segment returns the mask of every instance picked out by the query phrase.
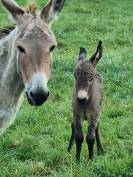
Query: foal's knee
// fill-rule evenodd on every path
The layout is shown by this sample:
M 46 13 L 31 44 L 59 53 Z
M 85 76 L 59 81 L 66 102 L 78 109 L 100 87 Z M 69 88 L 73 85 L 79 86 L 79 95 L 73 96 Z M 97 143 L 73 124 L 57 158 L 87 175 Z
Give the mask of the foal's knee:
M 77 145 L 81 145 L 83 143 L 84 137 L 83 132 L 81 131 L 77 132 L 75 134 L 75 140 Z
M 89 132 L 86 137 L 86 141 L 89 146 L 90 144 L 90 146 L 94 144 L 95 140 L 95 133 L 92 133 L 92 131 L 89 135 Z

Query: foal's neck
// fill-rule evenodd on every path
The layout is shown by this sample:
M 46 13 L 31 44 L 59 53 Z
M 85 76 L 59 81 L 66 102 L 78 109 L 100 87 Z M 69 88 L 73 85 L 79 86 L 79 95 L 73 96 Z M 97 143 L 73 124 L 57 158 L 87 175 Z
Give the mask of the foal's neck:
M 0 86 L 0 106 L 5 106 L 9 107 L 16 106 L 18 103 L 18 101 L 23 90 L 23 86 L 22 79 L 20 75 L 17 70 L 17 66 L 18 54 L 16 50 L 15 49 L 15 44 L 17 37 L 18 33 L 18 29 L 16 27 L 15 30 L 11 32 L 11 35 L 10 33 L 8 37 L 7 35 L 7 42 L 6 39 L 3 43 L 3 45 L 7 45 L 8 47 L 6 52 L 4 55 L 4 57 L 7 62 L 5 63 L 5 67 L 2 74 Z

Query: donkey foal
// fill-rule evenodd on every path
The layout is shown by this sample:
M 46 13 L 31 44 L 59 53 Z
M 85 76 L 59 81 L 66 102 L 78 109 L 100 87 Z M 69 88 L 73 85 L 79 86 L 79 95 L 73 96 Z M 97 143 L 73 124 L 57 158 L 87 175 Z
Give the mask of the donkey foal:
M 95 136 L 96 138 L 98 152 L 100 155 L 103 151 L 103 148 L 101 144 L 100 138 L 99 127 L 99 123 L 101 108 L 103 97 L 103 91 L 104 93 L 103 87 L 102 80 L 100 76 L 97 72 L 96 69 L 96 65 L 102 56 L 102 43 L 100 40 L 96 51 L 94 55 L 88 61 L 86 58 L 86 51 L 84 48 L 80 48 L 80 51 L 76 68 L 74 74 L 75 80 L 73 92 L 73 121 L 71 127 L 72 125 L 72 133 L 69 144 L 68 148 L 68 152 L 70 151 L 74 142 L 75 139 L 76 143 L 76 156 L 77 160 L 80 160 L 80 154 L 84 137 L 82 130 L 82 123 L 84 118 L 86 118 L 89 122 L 88 132 L 86 138 L 86 139 L 88 146 L 89 155 L 89 159 L 93 159 L 93 149 L 95 140 Z

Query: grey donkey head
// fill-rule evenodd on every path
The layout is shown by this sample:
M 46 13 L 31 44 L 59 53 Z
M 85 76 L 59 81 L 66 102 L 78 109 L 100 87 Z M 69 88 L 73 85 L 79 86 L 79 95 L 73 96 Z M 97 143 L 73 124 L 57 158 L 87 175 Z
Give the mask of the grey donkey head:
M 25 10 L 20 7 L 14 0 L 1 0 L 6 9 L 10 12 L 15 21 L 16 21 L 18 30 L 18 35 L 15 44 L 16 49 L 18 49 L 19 66 L 27 97 L 30 104 L 39 106 L 44 103 L 47 99 L 49 95 L 49 90 L 47 84 L 50 77 L 52 62 L 52 55 L 53 51 L 57 44 L 55 37 L 51 29 L 51 24 L 61 11 L 63 7 L 65 0 L 49 0 L 46 6 L 42 10 L 41 12 L 37 12 L 36 7 L 33 5 L 29 6 L 29 8 Z
M 96 66 L 98 62 L 102 56 L 103 47 L 102 46 L 102 41 L 99 41 L 99 43 L 95 53 L 93 55 L 88 61 L 86 58 L 86 49 L 84 48 L 80 48 L 80 52 L 79 53 L 77 65 L 75 69 L 74 75 L 76 82 L 76 93 L 78 101 L 84 103 L 82 102 L 88 101 L 92 93 L 93 89 L 93 85 L 96 75 Z

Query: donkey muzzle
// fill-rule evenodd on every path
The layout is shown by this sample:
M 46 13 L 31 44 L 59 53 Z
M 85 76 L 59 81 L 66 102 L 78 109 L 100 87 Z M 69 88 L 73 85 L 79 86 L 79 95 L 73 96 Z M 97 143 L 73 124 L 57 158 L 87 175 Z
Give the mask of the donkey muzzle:
M 84 90 L 79 90 L 78 92 L 77 99 L 79 103 L 84 104 L 88 99 L 88 95 L 86 91 Z
M 35 92 L 31 91 L 28 93 L 27 91 L 26 93 L 29 104 L 33 105 L 34 106 L 40 106 L 48 99 L 49 95 L 49 91 L 45 92 L 44 90 L 39 90 Z
M 46 75 L 43 75 L 39 73 L 38 74 L 34 74 L 30 82 L 28 84 L 27 82 L 26 89 L 26 93 L 28 101 L 31 105 L 38 106 L 40 106 L 48 99 L 49 95 L 49 90 L 47 86 L 47 80 L 45 76 Z
M 77 98 L 77 99 L 80 104 L 84 104 L 88 101 L 87 100 L 86 98 L 79 99 L 81 98 Z

